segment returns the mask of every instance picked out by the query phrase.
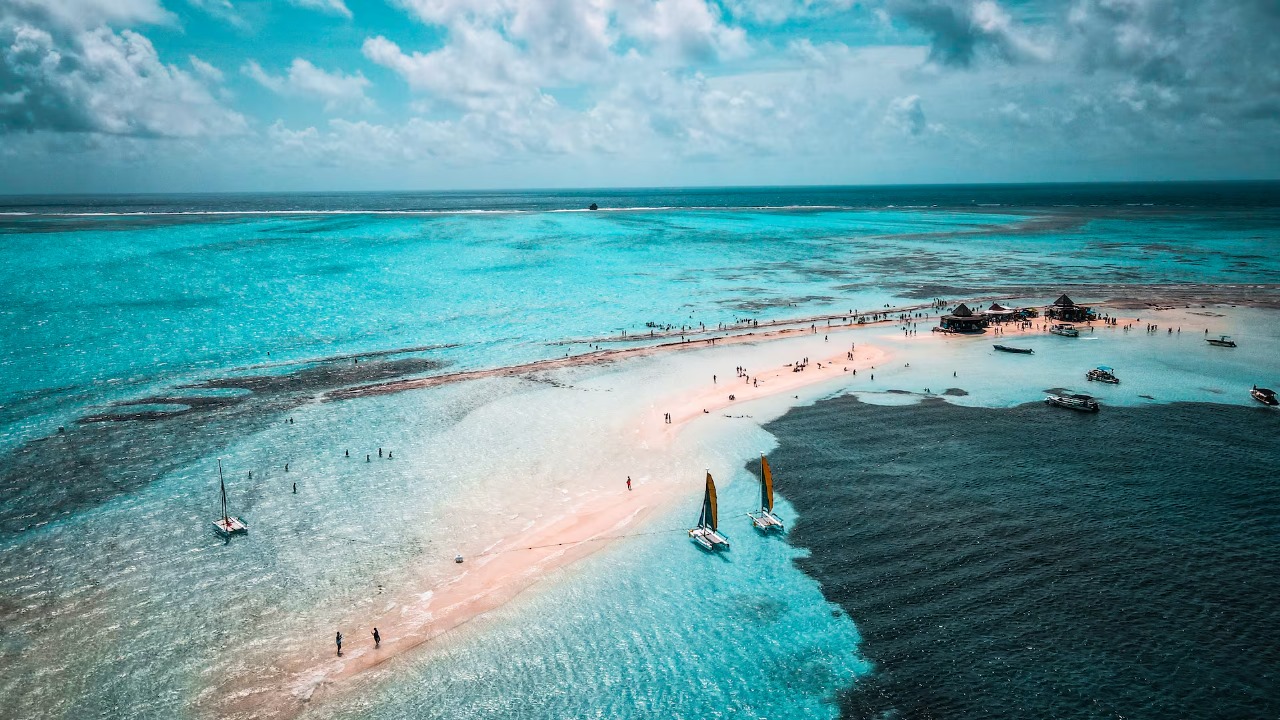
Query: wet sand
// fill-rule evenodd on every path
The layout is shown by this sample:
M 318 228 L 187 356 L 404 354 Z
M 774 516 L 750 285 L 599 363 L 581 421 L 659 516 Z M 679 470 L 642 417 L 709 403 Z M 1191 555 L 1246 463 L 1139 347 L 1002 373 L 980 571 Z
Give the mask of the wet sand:
M 688 495 L 690 484 L 682 479 L 651 477 L 631 491 L 615 486 L 590 492 L 574 502 L 567 511 L 540 521 L 525 529 L 493 540 L 486 550 L 455 565 L 449 557 L 434 560 L 457 568 L 456 575 L 443 584 L 402 593 L 387 604 L 392 609 L 379 616 L 354 618 L 336 625 L 349 629 L 350 649 L 337 658 L 331 638 L 327 645 L 318 642 L 302 655 L 275 658 L 269 668 L 251 667 L 245 676 L 230 678 L 215 692 L 207 714 L 219 717 L 294 717 L 325 697 L 341 694 L 352 679 L 431 641 L 447 641 L 447 633 L 509 601 L 548 575 L 608 546 L 611 540 L 651 532 L 683 532 L 685 528 L 653 528 L 652 519 L 666 514 Z M 632 428 L 629 442 L 661 454 L 689 424 L 708 417 L 720 417 L 733 406 L 787 394 L 845 376 L 856 368 L 866 370 L 891 359 L 887 351 L 864 343 L 850 362 L 842 351 L 829 357 L 812 359 L 802 372 L 784 364 L 750 376 L 760 384 L 749 384 L 739 377 L 707 378 L 696 391 L 654 399 L 653 409 L 627 421 Z M 370 647 L 366 638 L 375 625 L 384 638 L 380 649 Z M 378 385 L 379 393 L 405 389 L 396 382 L 394 390 Z M 799 336 L 794 332 L 778 332 L 779 337 Z M 666 411 L 673 417 L 670 423 L 663 422 Z M 469 377 L 490 377 L 496 373 L 486 373 Z M 744 336 L 739 342 L 758 339 Z
M 690 484 L 657 477 L 629 491 L 621 487 L 598 488 L 579 497 L 566 510 L 489 541 L 486 551 L 467 558 L 444 583 L 399 594 L 382 615 L 343 619 L 334 625 L 350 628 L 351 648 L 340 658 L 334 655 L 332 642 L 307 645 L 308 651 L 275 659 L 268 668 L 247 668 L 244 676 L 228 678 L 200 708 L 217 717 L 293 717 L 326 697 L 340 697 L 355 679 L 405 653 L 448 642 L 448 633 L 513 599 L 558 569 L 567 567 L 623 537 L 654 532 L 682 532 L 684 528 L 655 528 L 653 519 L 669 514 L 673 504 L 687 499 Z M 660 454 L 687 427 L 701 418 L 720 417 L 736 406 L 773 397 L 783 397 L 883 365 L 909 358 L 915 352 L 908 347 L 899 357 L 863 337 L 851 361 L 843 349 L 824 358 L 812 357 L 801 372 L 786 364 L 749 375 L 758 385 L 730 375 L 691 382 L 695 390 L 653 399 L 651 409 L 627 421 L 634 429 L 628 442 Z M 775 348 L 775 342 L 819 336 L 840 336 L 853 329 L 876 329 L 881 337 L 920 341 L 921 352 L 935 352 L 944 341 L 988 343 L 1046 332 L 1051 322 L 1037 317 L 1027 328 L 1005 327 L 1001 333 L 949 334 L 930 332 L 937 321 L 935 317 L 916 319 L 916 335 L 898 337 L 902 322 L 893 319 L 869 324 L 819 325 L 815 317 L 793 322 L 801 326 L 723 334 L 717 331 L 714 346 L 742 345 L 741 363 L 750 369 L 755 348 Z M 433 387 L 444 384 L 606 363 L 667 352 L 712 348 L 709 338 L 621 349 L 605 350 L 516 366 L 373 384 L 327 393 L 326 401 Z M 1144 328 L 1138 318 L 1124 318 L 1112 329 L 1095 322 L 1095 332 L 1120 332 L 1125 323 Z M 367 641 L 367 634 L 376 625 L 385 639 L 377 651 Z M 453 565 L 451 558 L 437 558 L 433 562 Z M 848 347 L 833 338 L 830 347 Z M 1090 332 L 1088 324 L 1080 324 L 1082 335 Z M 663 421 L 664 412 L 671 412 L 672 422 Z

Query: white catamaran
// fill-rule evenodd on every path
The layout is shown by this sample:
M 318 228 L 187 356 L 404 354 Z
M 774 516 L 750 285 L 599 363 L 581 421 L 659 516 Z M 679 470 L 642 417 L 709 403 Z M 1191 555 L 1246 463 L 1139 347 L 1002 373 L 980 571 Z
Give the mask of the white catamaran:
M 765 532 L 776 530 L 780 531 L 784 529 L 783 521 L 773 513 L 774 502 L 773 493 L 773 482 L 771 469 L 763 452 L 761 458 L 761 508 L 758 513 L 748 513 L 755 528 Z
M 229 516 L 227 508 L 227 495 L 221 465 L 219 459 L 218 466 L 221 490 L 221 501 L 222 517 L 212 522 L 217 532 L 224 536 L 228 536 L 247 532 L 247 524 L 237 517 Z
M 688 531 L 690 538 L 701 547 L 707 550 L 729 549 L 729 540 L 717 531 L 718 519 L 717 498 L 714 482 L 709 470 L 706 475 L 706 485 L 703 503 L 698 525 Z

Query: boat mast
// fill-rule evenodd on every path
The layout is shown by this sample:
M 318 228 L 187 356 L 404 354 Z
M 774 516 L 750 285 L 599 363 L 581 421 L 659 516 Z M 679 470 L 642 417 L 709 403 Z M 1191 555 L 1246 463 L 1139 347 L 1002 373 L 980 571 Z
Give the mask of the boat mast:
M 229 519 L 227 509 L 227 500 L 225 486 L 220 460 L 219 458 L 218 463 L 221 491 L 221 503 L 224 519 L 224 527 L 229 527 Z

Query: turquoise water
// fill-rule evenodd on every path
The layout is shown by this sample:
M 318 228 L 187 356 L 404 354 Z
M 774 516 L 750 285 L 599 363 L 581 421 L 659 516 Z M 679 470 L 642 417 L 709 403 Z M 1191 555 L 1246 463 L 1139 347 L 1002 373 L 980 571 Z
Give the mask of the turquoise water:
M 333 618 L 379 612 L 387 598 L 438 579 L 456 548 L 438 529 L 483 537 L 470 512 L 504 503 L 535 509 L 540 489 L 573 496 L 547 479 L 560 461 L 584 475 L 613 470 L 592 460 L 621 431 L 606 425 L 613 405 L 635 411 L 640 401 L 602 368 L 493 380 L 344 402 L 315 402 L 325 390 L 368 381 L 556 357 L 588 349 L 584 339 L 646 333 L 646 326 L 761 320 L 915 303 L 940 295 L 995 293 L 1045 299 L 1059 278 L 1074 284 L 1280 283 L 1275 185 L 1197 187 L 635 191 L 595 194 L 607 212 L 577 212 L 587 194 L 256 196 L 4 200 L 0 235 L 0 452 L 0 704 L 18 717 L 184 717 L 207 713 L 213 687 L 256 662 L 331 642 Z M 726 559 L 696 553 L 682 533 L 698 505 L 694 494 L 653 526 L 671 532 L 627 539 L 537 585 L 515 602 L 454 633 L 444 654 L 408 654 L 359 684 L 360 693 L 312 710 L 316 717 L 832 717 L 842 693 L 876 672 L 877 659 L 863 652 L 856 614 L 828 601 L 791 544 L 730 527 L 736 546 Z M 1249 383 L 1280 385 L 1280 330 L 1269 311 L 1234 311 L 1231 319 L 1203 316 L 1174 337 L 1105 329 L 1075 342 L 1045 335 L 1015 342 L 1037 348 L 1032 357 L 993 355 L 990 339 L 939 339 L 938 353 L 822 392 L 858 392 L 870 402 L 903 403 L 956 386 L 956 405 L 1015 407 L 1054 387 L 1093 391 L 1108 405 L 1140 406 L 1182 401 L 1245 405 Z M 676 447 L 666 474 L 724 461 L 723 507 L 742 512 L 756 492 L 740 461 L 773 441 L 749 432 L 733 448 Z M 227 546 L 207 532 L 220 457 L 234 507 L 255 529 Z M 1085 385 L 1082 371 L 1099 363 L 1114 366 L 1125 381 L 1116 389 Z M 906 349 L 913 341 L 887 328 L 859 331 L 858 341 Z M 1202 342 L 1205 326 L 1240 339 L 1238 351 L 1219 352 Z M 661 364 L 645 366 L 643 384 L 662 389 Z M 140 413 L 136 419 L 81 423 L 101 414 Z M 511 485 L 481 485 L 481 479 L 509 476 Z M 395 460 L 377 460 L 378 448 L 395 449 Z

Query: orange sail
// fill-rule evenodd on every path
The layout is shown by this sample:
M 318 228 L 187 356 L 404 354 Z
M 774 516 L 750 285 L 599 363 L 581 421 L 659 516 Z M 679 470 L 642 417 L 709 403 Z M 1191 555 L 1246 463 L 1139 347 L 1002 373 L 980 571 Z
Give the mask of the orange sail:
M 774 505 L 772 471 L 765 457 L 762 453 L 761 458 L 761 473 L 762 509 L 772 512 Z
M 706 492 L 704 498 L 704 504 L 703 513 L 705 525 L 714 531 L 718 528 L 718 514 L 716 488 L 712 477 L 708 470 L 706 478 Z

